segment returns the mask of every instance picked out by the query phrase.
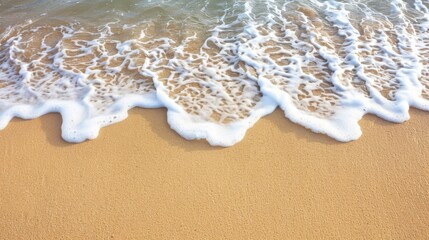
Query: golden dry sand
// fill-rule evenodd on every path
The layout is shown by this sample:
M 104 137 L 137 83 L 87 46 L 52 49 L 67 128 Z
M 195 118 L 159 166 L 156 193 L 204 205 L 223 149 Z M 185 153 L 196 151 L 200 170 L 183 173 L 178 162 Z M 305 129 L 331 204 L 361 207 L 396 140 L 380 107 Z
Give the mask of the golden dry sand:
M 402 125 L 388 123 L 375 117 L 366 117 L 362 123 L 364 134 L 360 141 L 344 144 L 311 132 L 286 120 L 279 111 L 259 121 L 242 142 L 230 148 L 213 148 L 202 142 L 188 142 L 168 128 L 165 118 L 165 110 L 151 110 L 135 109 L 126 121 L 104 129 L 97 140 L 75 145 L 63 142 L 60 137 L 60 117 L 54 113 L 32 121 L 14 120 L 0 135 L 0 239 L 239 239 L 429 239 L 429 229 L 429 113 L 412 110 L 412 120 Z

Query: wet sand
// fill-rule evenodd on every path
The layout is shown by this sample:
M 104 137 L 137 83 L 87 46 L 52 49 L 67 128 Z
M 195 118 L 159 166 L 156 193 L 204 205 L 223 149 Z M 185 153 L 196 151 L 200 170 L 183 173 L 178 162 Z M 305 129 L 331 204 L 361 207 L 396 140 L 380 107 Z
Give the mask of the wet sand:
M 368 115 L 361 123 L 364 133 L 360 140 L 350 143 L 340 143 L 287 121 L 279 111 L 259 121 L 241 143 L 229 148 L 214 148 L 201 141 L 188 142 L 167 127 L 164 110 L 134 109 L 126 121 L 103 129 L 98 139 L 80 144 L 68 144 L 60 139 L 60 115 L 52 114 L 31 121 L 15 120 L 4 130 L 0 132 L 0 239 L 393 239 L 429 239 L 429 144 L 428 113 L 415 110 L 411 111 L 412 119 L 404 124 L 393 124 Z

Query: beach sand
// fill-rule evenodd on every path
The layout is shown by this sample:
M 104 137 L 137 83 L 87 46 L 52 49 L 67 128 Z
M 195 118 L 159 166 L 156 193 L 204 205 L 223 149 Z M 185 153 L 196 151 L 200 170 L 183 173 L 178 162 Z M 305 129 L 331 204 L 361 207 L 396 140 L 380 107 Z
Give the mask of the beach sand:
M 35 120 L 13 120 L 6 129 L 0 132 L 0 239 L 306 239 L 429 239 L 429 131 L 427 127 L 429 113 L 411 110 L 412 120 L 403 124 L 392 124 L 372 116 L 366 116 L 361 122 L 364 133 L 360 140 L 350 143 L 339 143 L 325 136 L 313 133 L 286 120 L 280 110 L 259 121 L 248 133 L 242 142 L 230 148 L 215 148 L 202 141 L 185 141 L 167 126 L 165 110 L 133 109 L 126 121 L 103 129 L 97 139 L 80 144 L 68 144 L 60 138 L 61 117 L 54 113 Z

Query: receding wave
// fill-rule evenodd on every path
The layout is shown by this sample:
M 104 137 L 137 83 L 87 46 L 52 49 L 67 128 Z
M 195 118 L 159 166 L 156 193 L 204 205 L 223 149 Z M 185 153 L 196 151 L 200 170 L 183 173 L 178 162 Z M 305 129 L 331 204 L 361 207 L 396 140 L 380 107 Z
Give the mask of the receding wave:
M 50 6 L 49 0 L 15 4 L 6 2 L 0 20 L 7 19 L 0 26 L 0 130 L 14 117 L 29 119 L 51 112 L 60 112 L 63 118 L 62 135 L 67 142 L 79 142 L 96 138 L 100 128 L 126 119 L 128 110 L 134 107 L 151 108 L 167 107 L 169 126 L 186 139 L 206 139 L 211 145 L 230 146 L 240 141 L 257 120 L 280 107 L 288 119 L 316 132 L 326 134 L 340 141 L 353 141 L 362 135 L 358 122 L 365 114 L 374 114 L 388 121 L 401 122 L 408 120 L 410 107 L 429 111 L 429 1 L 376 0 L 318 1 L 277 1 L 271 0 L 237 1 L 109 1 L 96 1 L 71 4 L 52 4 L 52 11 L 42 12 Z M 33 15 L 27 16 L 22 8 L 33 8 Z M 20 18 L 7 17 L 21 13 Z

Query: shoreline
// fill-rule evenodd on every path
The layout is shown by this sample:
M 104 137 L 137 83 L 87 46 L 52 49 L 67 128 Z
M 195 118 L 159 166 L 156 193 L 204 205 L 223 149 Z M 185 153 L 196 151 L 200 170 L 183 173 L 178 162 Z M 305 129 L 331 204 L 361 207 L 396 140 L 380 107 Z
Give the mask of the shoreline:
M 1 155 L 0 164 L 0 239 L 50 239 L 59 238 L 122 239 L 126 238 L 149 239 L 205 239 L 209 238 L 234 239 L 249 239 L 362 238 L 369 239 L 392 238 L 423 239 L 428 237 L 429 184 L 429 129 L 425 129 L 429 113 L 414 109 L 410 110 L 411 120 L 401 124 L 390 123 L 373 116 L 365 116 L 361 123 L 363 134 L 360 139 L 349 143 L 342 143 L 323 135 L 314 133 L 287 120 L 280 110 L 260 120 L 248 132 L 242 141 L 229 148 L 213 147 L 204 141 L 186 141 L 167 125 L 165 109 L 132 109 L 127 120 L 102 129 L 97 139 L 78 144 L 65 143 L 61 137 L 61 118 L 59 114 L 49 114 L 34 120 L 13 120 L 0 134 Z

